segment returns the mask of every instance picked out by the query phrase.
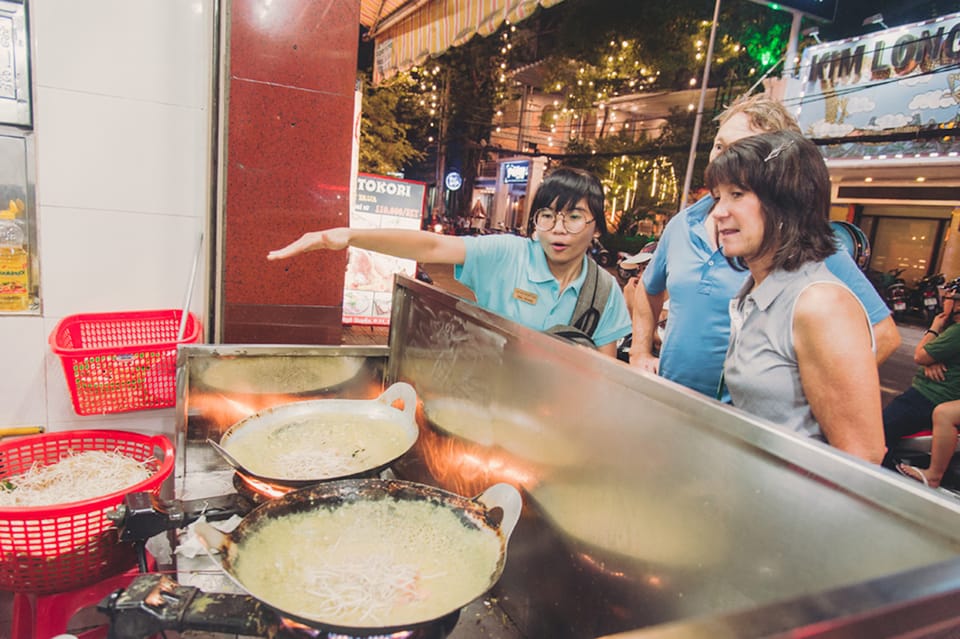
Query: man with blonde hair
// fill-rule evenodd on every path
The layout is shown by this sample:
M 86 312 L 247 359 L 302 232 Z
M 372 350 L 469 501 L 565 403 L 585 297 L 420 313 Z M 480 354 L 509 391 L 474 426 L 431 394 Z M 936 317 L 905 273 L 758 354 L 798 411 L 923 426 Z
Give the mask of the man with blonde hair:
M 633 327 L 630 365 L 655 373 L 712 397 L 728 399 L 720 384 L 730 333 L 729 303 L 745 282 L 745 273 L 733 269 L 718 247 L 715 224 L 709 213 L 714 204 L 712 196 L 707 196 L 672 217 L 664 230 L 653 258 L 648 265 L 636 290 L 632 313 Z M 720 125 L 710 155 L 711 161 L 737 140 L 762 133 L 786 130 L 801 133 L 796 121 L 780 102 L 763 94 L 736 101 L 717 118 Z M 845 250 L 840 249 L 826 260 L 827 268 L 851 289 L 864 305 L 873 326 L 878 364 L 899 347 L 900 335 L 885 303 Z M 658 357 L 652 354 L 653 339 L 663 302 L 670 297 L 670 318 Z

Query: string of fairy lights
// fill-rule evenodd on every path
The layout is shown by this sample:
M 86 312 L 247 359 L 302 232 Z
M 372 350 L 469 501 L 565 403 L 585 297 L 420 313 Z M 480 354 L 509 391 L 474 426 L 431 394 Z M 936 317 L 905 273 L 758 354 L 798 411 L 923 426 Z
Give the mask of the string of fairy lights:
M 538 150 L 561 154 L 569 142 L 575 140 L 594 149 L 603 148 L 606 140 L 617 140 L 620 144 L 638 142 L 657 136 L 668 113 L 638 115 L 631 112 L 630 98 L 657 89 L 661 83 L 661 72 L 645 62 L 639 41 L 631 39 L 611 39 L 604 54 L 593 63 L 567 60 L 545 65 L 544 82 L 537 100 L 524 100 L 521 94 L 526 88 L 516 78 L 511 58 L 518 33 L 517 25 L 505 24 L 498 32 L 499 54 L 490 59 L 496 79 L 495 108 L 491 144 L 503 148 L 522 146 L 524 136 L 535 137 L 543 146 Z M 607 175 L 603 176 L 611 212 L 631 210 L 635 206 L 677 202 L 679 186 L 673 164 L 668 157 L 650 157 L 648 153 L 612 156 L 607 163 Z M 442 138 L 442 70 L 440 64 L 427 64 L 405 72 L 420 93 L 419 105 L 429 117 L 428 143 L 438 143 Z M 768 65 L 767 58 L 776 59 L 774 54 L 757 50 L 757 44 L 743 45 L 723 35 L 715 46 L 714 64 L 720 65 L 729 60 L 744 67 L 741 72 L 749 78 Z M 707 36 L 711 23 L 703 20 L 690 40 L 691 56 L 699 66 L 705 62 Z M 689 88 L 696 89 L 701 81 L 695 74 L 688 81 Z M 766 42 L 770 49 L 783 44 Z M 687 108 L 691 112 L 696 108 L 691 102 Z

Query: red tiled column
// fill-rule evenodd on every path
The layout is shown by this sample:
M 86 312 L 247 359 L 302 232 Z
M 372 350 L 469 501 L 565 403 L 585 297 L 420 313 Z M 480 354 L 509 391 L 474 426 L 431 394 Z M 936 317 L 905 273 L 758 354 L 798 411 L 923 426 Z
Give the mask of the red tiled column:
M 346 252 L 315 252 L 280 262 L 267 262 L 268 251 L 286 245 L 305 231 L 348 224 L 352 129 L 359 29 L 359 3 L 354 0 L 234 0 L 230 3 L 228 101 L 225 125 L 226 178 L 222 271 L 222 340 L 229 343 L 340 344 L 341 311 Z

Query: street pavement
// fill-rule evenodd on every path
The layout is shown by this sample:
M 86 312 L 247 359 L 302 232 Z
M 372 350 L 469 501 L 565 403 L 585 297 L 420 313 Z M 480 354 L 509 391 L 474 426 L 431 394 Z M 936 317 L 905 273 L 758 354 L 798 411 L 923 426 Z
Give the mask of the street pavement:
M 914 324 L 900 323 L 898 327 L 901 337 L 901 345 L 879 368 L 881 390 L 884 407 L 894 397 L 905 391 L 911 384 L 912 379 L 918 369 L 918 365 L 913 362 L 913 354 L 927 326 Z

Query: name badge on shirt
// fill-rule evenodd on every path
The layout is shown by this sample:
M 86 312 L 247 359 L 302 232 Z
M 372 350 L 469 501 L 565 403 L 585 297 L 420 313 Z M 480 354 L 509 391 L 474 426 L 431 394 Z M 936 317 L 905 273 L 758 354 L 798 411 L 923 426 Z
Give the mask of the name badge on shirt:
M 513 297 L 519 300 L 527 303 L 533 305 L 537 303 L 538 296 L 534 293 L 517 288 L 515 288 L 513 292 Z

